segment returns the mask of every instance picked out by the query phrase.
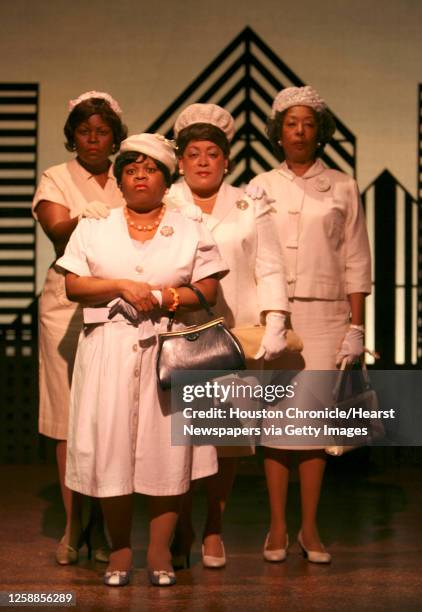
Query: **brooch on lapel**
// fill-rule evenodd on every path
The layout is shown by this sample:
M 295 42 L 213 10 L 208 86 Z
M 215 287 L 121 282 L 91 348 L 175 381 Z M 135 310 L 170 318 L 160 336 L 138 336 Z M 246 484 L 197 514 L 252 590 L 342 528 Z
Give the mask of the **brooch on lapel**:
M 245 210 L 249 207 L 249 203 L 247 201 L 243 200 L 240 200 L 236 202 L 236 204 L 237 208 L 241 210 Z
M 174 232 L 174 228 L 171 226 L 163 226 L 160 230 L 160 232 L 163 236 L 168 237 L 172 236 Z
M 315 180 L 315 189 L 320 192 L 325 192 L 329 190 L 331 186 L 330 179 L 326 176 L 318 176 Z

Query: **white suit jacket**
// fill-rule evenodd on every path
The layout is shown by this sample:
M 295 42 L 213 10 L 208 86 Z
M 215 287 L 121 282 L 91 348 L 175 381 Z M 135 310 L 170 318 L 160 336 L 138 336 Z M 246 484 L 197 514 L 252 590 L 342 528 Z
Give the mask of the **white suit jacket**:
M 269 197 L 275 199 L 272 204 L 286 268 L 289 297 L 335 300 L 344 299 L 351 293 L 360 292 L 367 294 L 371 293 L 371 259 L 366 225 L 357 185 L 354 179 L 341 172 L 327 168 L 320 159 L 301 177 L 294 174 L 284 161 L 279 168 L 259 175 L 252 180 L 252 184 L 261 184 Z
M 261 316 L 265 310 L 282 310 L 289 311 L 289 307 L 281 251 L 271 213 L 271 207 L 265 202 L 255 203 L 244 195 L 244 191 L 224 183 L 220 187 L 212 215 L 204 215 L 203 221 L 211 232 L 223 258 L 231 272 L 220 281 L 220 290 L 215 310 L 220 316 L 224 316 L 227 326 L 253 325 L 264 322 Z M 193 197 L 190 189 L 183 179 L 172 185 L 169 195 L 193 203 Z

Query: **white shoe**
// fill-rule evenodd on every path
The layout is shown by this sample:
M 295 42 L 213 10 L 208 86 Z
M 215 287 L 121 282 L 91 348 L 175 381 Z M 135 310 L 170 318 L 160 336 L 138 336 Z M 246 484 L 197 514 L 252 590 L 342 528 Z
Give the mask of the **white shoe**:
M 117 570 L 109 571 L 105 572 L 103 579 L 104 584 L 108 586 L 117 587 L 124 586 L 130 583 L 131 575 L 131 570 L 125 571 Z
M 220 557 L 209 555 L 204 555 L 204 545 L 202 545 L 202 562 L 204 567 L 217 569 L 218 568 L 223 568 L 226 564 L 226 558 L 224 545 L 222 540 L 221 543 L 222 549 L 224 554 Z
M 289 543 L 288 538 L 288 534 L 286 534 L 286 539 L 285 548 L 277 549 L 267 549 L 268 542 L 270 534 L 268 532 L 264 545 L 263 552 L 263 556 L 266 561 L 273 562 L 281 562 L 285 560 L 287 556 L 287 550 Z
M 148 574 L 151 585 L 156 586 L 171 586 L 176 584 L 176 580 L 175 573 L 171 571 L 163 570 L 148 570 Z
M 301 530 L 298 535 L 298 542 L 302 550 L 303 555 L 309 562 L 327 564 L 331 562 L 332 558 L 331 554 L 326 551 L 313 551 L 306 549 L 303 542 Z

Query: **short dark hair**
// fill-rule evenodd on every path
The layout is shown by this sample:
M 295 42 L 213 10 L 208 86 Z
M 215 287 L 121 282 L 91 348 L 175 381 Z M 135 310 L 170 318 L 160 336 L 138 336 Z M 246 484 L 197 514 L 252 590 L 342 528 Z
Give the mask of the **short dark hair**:
M 163 175 L 166 186 L 170 187 L 173 181 L 173 178 L 168 167 L 160 161 L 143 153 L 136 151 L 125 151 L 117 156 L 114 162 L 113 169 L 114 175 L 120 187 L 124 167 L 137 161 L 143 161 L 148 158 L 154 161 L 154 162 Z
M 228 159 L 230 154 L 230 144 L 224 132 L 220 128 L 208 123 L 196 123 L 188 126 L 180 131 L 176 140 L 177 151 L 176 151 L 179 158 L 183 156 L 185 150 L 191 141 L 203 141 L 207 140 L 212 142 L 222 150 L 224 158 Z
M 68 151 L 73 151 L 75 146 L 74 133 L 77 127 L 82 123 L 87 120 L 93 115 L 99 115 L 104 122 L 110 127 L 113 133 L 113 143 L 116 150 L 120 147 L 121 142 L 127 137 L 127 127 L 122 122 L 119 115 L 113 110 L 108 102 L 102 98 L 91 98 L 81 102 L 75 106 L 69 114 L 64 127 L 64 133 L 66 138 L 65 147 Z
M 317 158 L 322 155 L 325 145 L 329 142 L 335 131 L 336 127 L 333 115 L 326 109 L 319 112 L 312 109 L 316 118 L 318 127 L 317 141 L 319 144 L 315 154 Z M 266 132 L 273 150 L 274 154 L 280 162 L 285 161 L 285 154 L 283 148 L 279 143 L 283 123 L 288 109 L 276 113 L 274 118 L 268 118 L 266 128 Z

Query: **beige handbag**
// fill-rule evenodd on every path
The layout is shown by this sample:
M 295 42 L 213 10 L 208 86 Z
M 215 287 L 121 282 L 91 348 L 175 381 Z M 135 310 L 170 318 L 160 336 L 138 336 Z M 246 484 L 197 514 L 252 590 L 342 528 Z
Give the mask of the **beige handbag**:
M 250 360 L 254 358 L 260 347 L 265 331 L 265 326 L 259 325 L 253 326 L 235 327 L 230 330 L 232 334 L 234 334 L 240 342 L 242 346 L 246 359 Z M 301 352 L 303 349 L 303 342 L 296 332 L 292 329 L 288 329 L 286 334 L 287 346 L 286 350 L 293 352 Z

